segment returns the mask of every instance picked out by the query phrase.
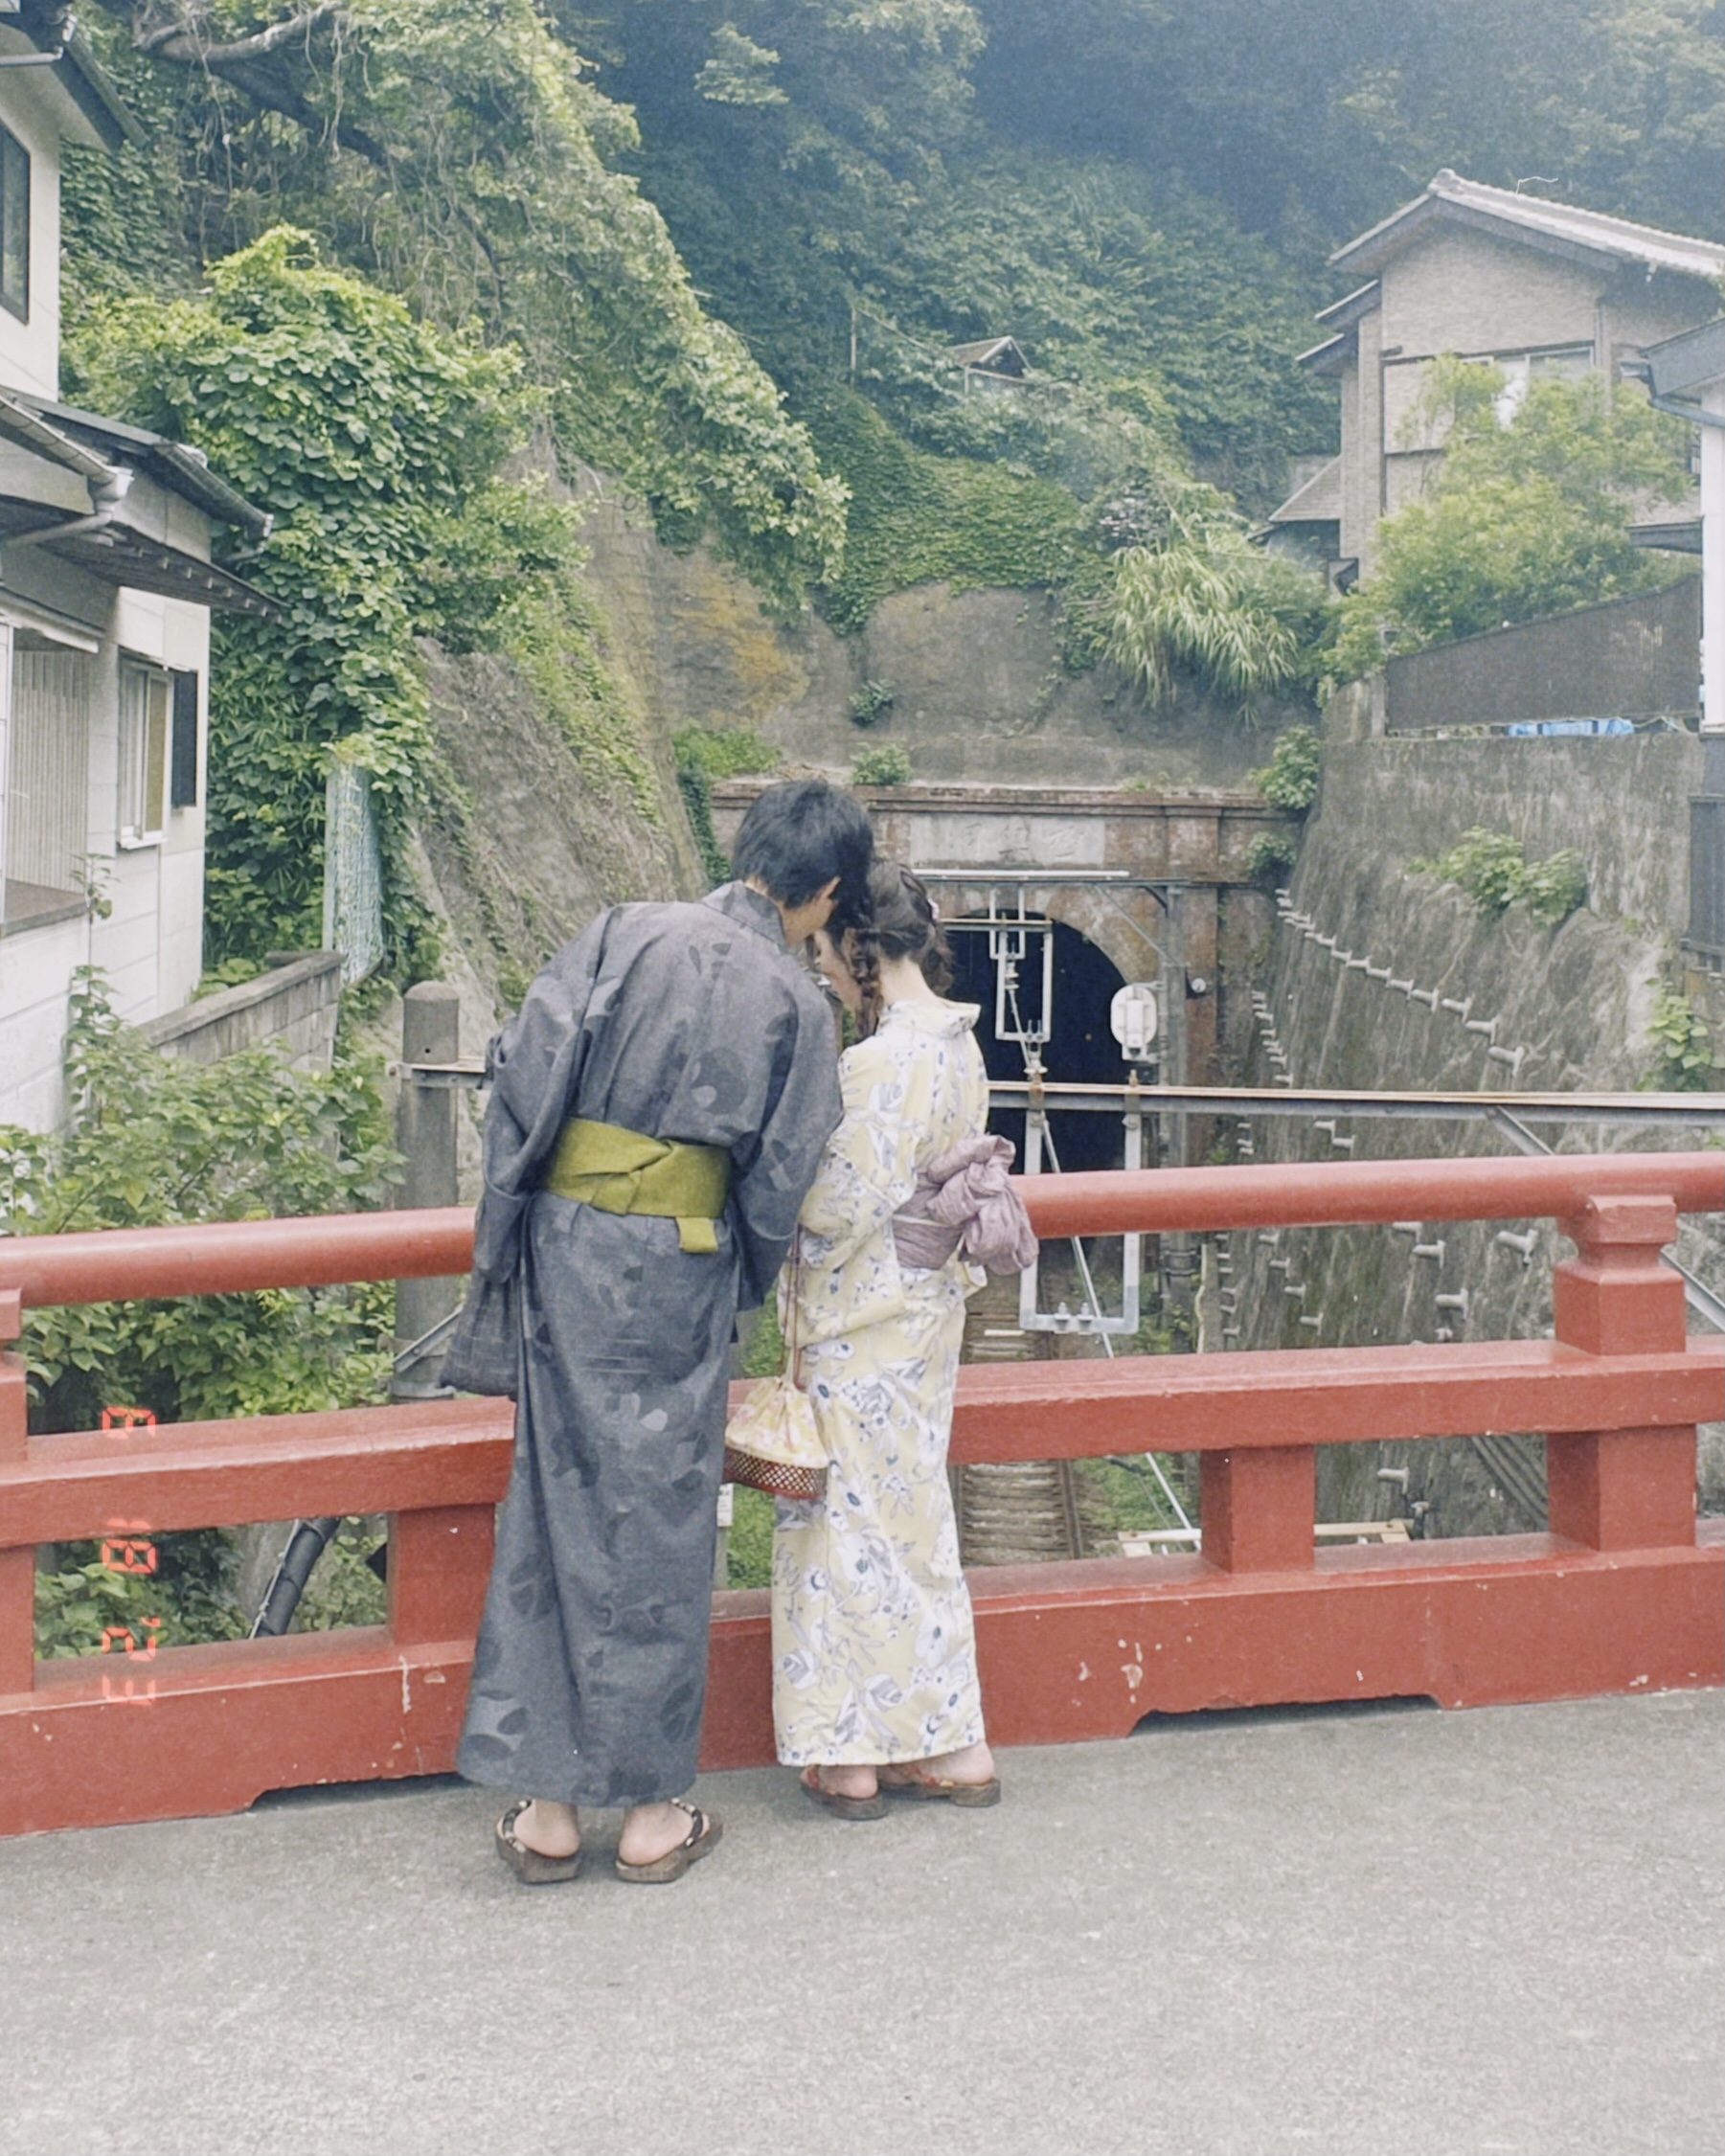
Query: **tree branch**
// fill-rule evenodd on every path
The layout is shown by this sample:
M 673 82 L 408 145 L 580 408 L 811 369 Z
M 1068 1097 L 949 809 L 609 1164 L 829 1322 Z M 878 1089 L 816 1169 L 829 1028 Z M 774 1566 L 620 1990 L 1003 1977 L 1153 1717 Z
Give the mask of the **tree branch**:
M 319 23 L 341 11 L 341 0 L 320 0 L 320 4 L 290 19 L 280 22 L 241 39 L 216 44 L 203 42 L 180 21 L 167 24 L 133 38 L 138 52 L 182 64 L 207 66 L 218 72 L 230 64 L 261 58 L 297 37 L 307 35 Z

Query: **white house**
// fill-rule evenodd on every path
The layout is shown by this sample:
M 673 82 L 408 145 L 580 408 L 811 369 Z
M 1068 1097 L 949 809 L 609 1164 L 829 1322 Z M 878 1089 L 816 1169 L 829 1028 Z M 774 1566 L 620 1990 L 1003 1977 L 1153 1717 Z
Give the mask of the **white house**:
M 1506 404 L 1514 403 L 1533 377 L 1598 374 L 1611 385 L 1625 355 L 1706 322 L 1716 310 L 1725 246 L 1468 180 L 1444 169 L 1419 196 L 1331 256 L 1331 267 L 1362 280 L 1351 293 L 1318 315 L 1326 339 L 1302 356 L 1305 366 L 1337 379 L 1342 394 L 1340 456 L 1307 472 L 1270 519 L 1273 533 L 1325 561 L 1337 583 L 1373 572 L 1378 521 L 1419 495 L 1442 442 L 1420 406 L 1426 369 L 1445 352 L 1495 362 L 1507 375 Z
M 268 611 L 266 599 L 210 560 L 212 528 L 223 522 L 261 537 L 268 522 L 189 450 L 150 433 L 58 404 L 60 145 L 115 149 L 132 125 L 61 12 L 35 0 L 0 0 L 0 1122 L 49 1128 L 61 1113 L 59 1062 L 74 972 L 88 964 L 102 968 L 120 1015 L 144 1022 L 183 1006 L 201 973 L 210 610 Z

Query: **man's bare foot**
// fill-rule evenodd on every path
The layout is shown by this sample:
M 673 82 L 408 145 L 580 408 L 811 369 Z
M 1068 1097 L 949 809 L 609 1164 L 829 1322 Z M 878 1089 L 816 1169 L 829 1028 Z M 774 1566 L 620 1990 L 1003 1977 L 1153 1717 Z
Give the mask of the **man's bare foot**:
M 995 1770 L 991 1751 L 985 1740 L 950 1753 L 881 1769 L 880 1780 L 887 1784 L 902 1784 L 909 1782 L 950 1782 L 960 1785 L 985 1784 L 993 1780 Z
M 632 1865 L 651 1864 L 687 1841 L 691 1828 L 691 1811 L 670 1801 L 634 1806 L 625 1816 L 617 1852 L 623 1862 Z
M 514 1837 L 530 1850 L 550 1858 L 566 1858 L 577 1853 L 580 1846 L 579 1812 L 576 1807 L 551 1801 L 534 1799 L 516 1820 L 513 1828 Z

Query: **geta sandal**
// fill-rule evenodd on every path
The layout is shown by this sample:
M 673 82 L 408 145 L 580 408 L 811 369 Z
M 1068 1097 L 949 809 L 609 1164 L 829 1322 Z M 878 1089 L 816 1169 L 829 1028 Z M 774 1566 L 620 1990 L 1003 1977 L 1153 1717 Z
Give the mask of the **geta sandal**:
M 810 1801 L 840 1818 L 851 1821 L 877 1820 L 886 1816 L 886 1805 L 879 1791 L 868 1797 L 855 1797 L 827 1788 L 822 1782 L 819 1764 L 805 1768 L 799 1777 L 800 1786 Z
M 692 1865 L 707 1855 L 722 1837 L 722 1819 L 680 1799 L 669 1800 L 689 1815 L 691 1824 L 686 1840 L 657 1859 L 639 1865 L 627 1864 L 618 1855 L 614 1868 L 618 1878 L 633 1883 L 668 1883 L 682 1877 Z
M 890 1779 L 883 1775 L 879 1784 L 884 1794 L 924 1802 L 944 1801 L 962 1808 L 987 1808 L 999 1804 L 1002 1792 L 1001 1783 L 997 1776 L 982 1782 L 951 1781 L 919 1774 L 912 1769 L 905 1769 Z
M 495 1847 L 500 1857 L 522 1883 L 530 1885 L 559 1883 L 578 1878 L 582 1868 L 584 1852 L 579 1849 L 570 1856 L 553 1857 L 533 1850 L 520 1840 L 514 1830 L 521 1816 L 534 1802 L 530 1798 L 514 1801 L 498 1821 L 495 1831 Z

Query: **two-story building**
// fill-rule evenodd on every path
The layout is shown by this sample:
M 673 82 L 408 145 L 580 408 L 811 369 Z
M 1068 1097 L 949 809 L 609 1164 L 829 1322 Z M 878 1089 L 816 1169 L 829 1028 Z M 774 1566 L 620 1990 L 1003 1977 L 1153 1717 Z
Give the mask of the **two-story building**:
M 189 449 L 143 430 L 58 404 L 60 146 L 115 150 L 133 125 L 61 10 L 32 0 L 0 0 L 0 1122 L 49 1128 L 61 1112 L 59 1065 L 71 986 L 79 966 L 101 967 L 119 1014 L 139 1023 L 176 1010 L 190 998 L 201 971 L 210 621 L 212 609 L 268 610 L 264 597 L 211 561 L 211 532 L 224 523 L 261 539 L 268 522 Z
M 1446 169 L 1415 199 L 1332 255 L 1331 267 L 1361 280 L 1351 293 L 1318 314 L 1327 337 L 1303 355 L 1303 364 L 1338 381 L 1341 394 L 1341 454 L 1308 472 L 1270 519 L 1273 537 L 1328 565 L 1332 581 L 1345 586 L 1373 569 L 1378 522 L 1418 496 L 1442 443 L 1420 397 L 1427 368 L 1443 353 L 1493 362 L 1507 375 L 1506 413 L 1538 376 L 1596 374 L 1614 386 L 1622 359 L 1708 320 L 1717 309 L 1725 246 L 1464 179 Z

